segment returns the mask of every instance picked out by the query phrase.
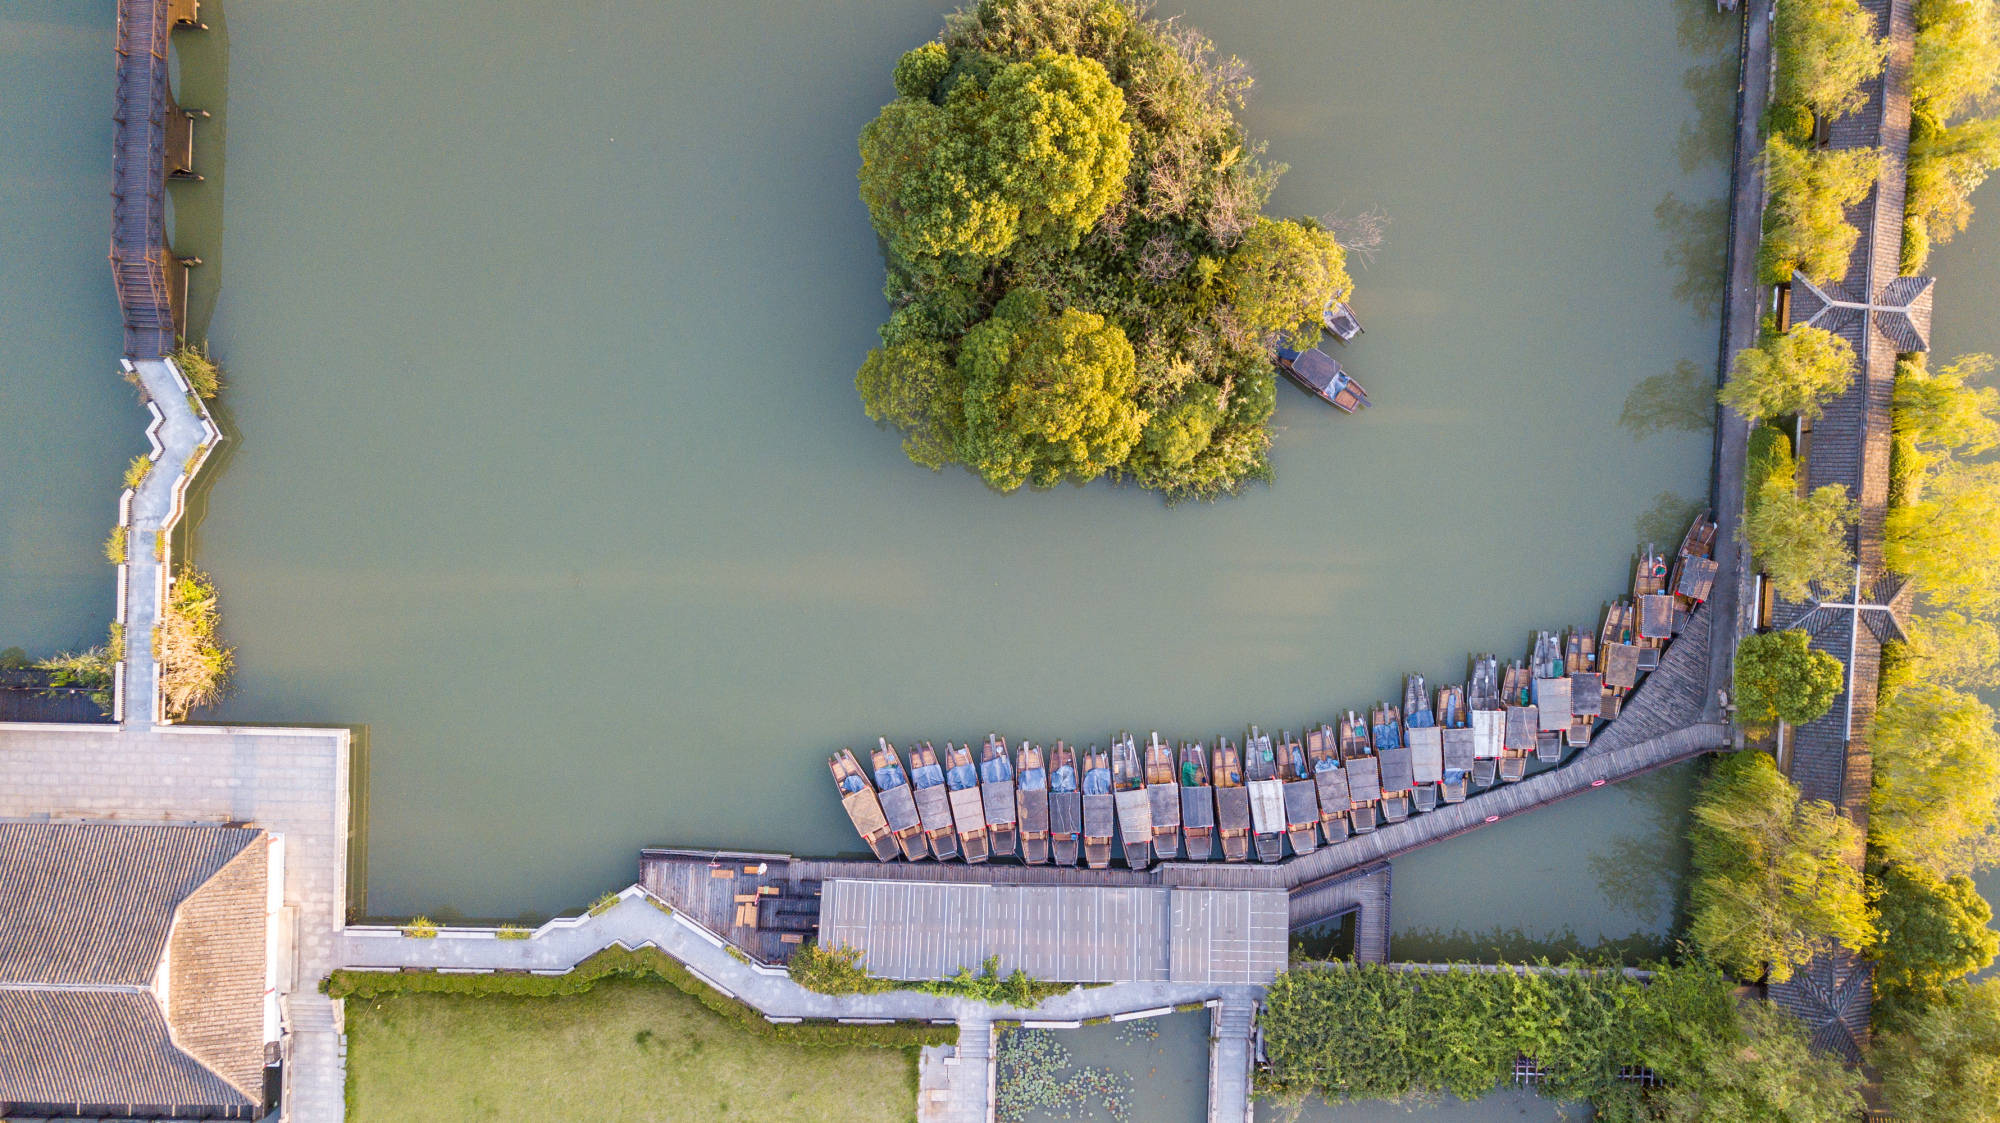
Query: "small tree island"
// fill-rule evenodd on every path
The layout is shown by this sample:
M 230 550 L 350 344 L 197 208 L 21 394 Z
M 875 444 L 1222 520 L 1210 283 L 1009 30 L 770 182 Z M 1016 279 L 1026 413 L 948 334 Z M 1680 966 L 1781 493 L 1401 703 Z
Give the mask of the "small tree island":
M 1283 167 L 1264 164 L 1233 118 L 1250 81 L 1239 59 L 1216 59 L 1210 42 L 1186 26 L 1147 19 L 1133 0 L 984 0 L 948 17 L 942 38 L 906 52 L 894 70 L 897 96 L 860 133 L 860 193 L 883 245 L 891 314 L 855 380 L 868 416 L 902 430 L 909 459 L 933 469 L 960 462 L 999 491 L 1114 476 L 1177 498 L 1211 498 L 1268 476 L 1269 421 L 1275 406 L 1274 335 L 1310 347 L 1326 307 L 1352 292 L 1342 244 L 1318 221 L 1268 219 L 1261 211 Z

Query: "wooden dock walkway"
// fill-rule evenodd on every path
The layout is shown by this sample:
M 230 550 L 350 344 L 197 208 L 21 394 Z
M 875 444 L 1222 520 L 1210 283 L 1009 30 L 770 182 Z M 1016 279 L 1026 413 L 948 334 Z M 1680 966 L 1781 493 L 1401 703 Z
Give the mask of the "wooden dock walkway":
M 116 36 L 117 78 L 113 163 L 113 218 L 110 259 L 125 328 L 125 355 L 134 362 L 157 359 L 170 352 L 185 329 L 186 262 L 176 258 L 169 247 L 166 225 L 166 182 L 176 173 L 191 173 L 192 131 L 188 117 L 172 102 L 168 54 L 176 14 L 171 0 L 118 0 Z
M 1813 425 L 1804 449 L 1806 486 L 1841 485 L 1858 504 L 1859 519 L 1852 541 L 1859 567 L 1853 583 L 1802 602 L 1779 602 L 1773 623 L 1807 630 L 1815 648 L 1839 658 L 1846 671 L 1846 688 L 1827 715 L 1794 731 L 1788 766 L 1803 798 L 1827 801 L 1860 827 L 1866 828 L 1872 772 L 1869 738 L 1875 707 L 1882 641 L 1894 622 L 1887 612 L 1865 612 L 1852 606 L 1865 603 L 1895 604 L 1900 587 L 1882 564 L 1882 530 L 1887 509 L 1891 407 L 1899 341 L 1884 330 L 1884 314 L 1866 310 L 1834 320 L 1832 329 L 1853 346 L 1859 365 L 1852 387 L 1831 402 Z M 1911 0 L 1861 0 L 1891 47 L 1885 74 L 1868 84 L 1866 106 L 1830 125 L 1830 146 L 1835 149 L 1881 148 L 1883 170 L 1869 194 L 1847 216 L 1862 233 L 1840 287 L 1847 298 L 1872 305 L 1899 276 L 1911 115 L 1909 87 L 1915 33 Z M 1806 1023 L 1817 1045 L 1859 1062 L 1867 1036 L 1873 994 L 1866 962 L 1839 950 L 1819 956 L 1788 983 L 1771 987 L 1771 998 Z
M 835 879 L 1024 886 L 1249 889 L 1282 889 L 1292 893 L 1291 926 L 1317 923 L 1348 910 L 1361 910 L 1356 949 L 1377 961 L 1387 961 L 1391 889 L 1387 863 L 1403 853 L 1727 746 L 1729 727 L 1703 719 L 1710 683 L 1710 613 L 1698 608 L 1655 670 L 1627 701 L 1619 719 L 1567 763 L 1472 797 L 1278 863 L 1174 862 L 1139 871 L 998 863 L 882 862 L 866 859 L 820 859 L 737 851 L 649 849 L 641 853 L 641 885 L 762 963 L 780 964 L 808 931 L 804 918 L 816 918 L 822 885 Z M 749 916 L 784 919 L 787 929 L 770 930 Z

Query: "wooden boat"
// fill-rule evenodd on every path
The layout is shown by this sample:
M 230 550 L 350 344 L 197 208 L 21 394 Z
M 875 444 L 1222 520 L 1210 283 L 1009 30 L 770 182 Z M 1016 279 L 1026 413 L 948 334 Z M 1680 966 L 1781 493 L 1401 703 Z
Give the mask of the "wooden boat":
M 1322 312 L 1322 322 L 1327 332 L 1343 343 L 1351 342 L 1363 330 L 1351 306 L 1347 301 L 1341 300 L 1328 305 Z
M 1083 829 L 1082 797 L 1079 786 L 1080 776 L 1074 752 L 1060 739 L 1052 750 L 1048 801 L 1052 858 L 1056 865 L 1068 867 L 1077 864 Z
M 1024 741 L 1018 747 L 1015 765 L 1015 791 L 1021 855 L 1025 863 L 1042 864 L 1049 860 L 1050 825 L 1049 776 L 1042 748 Z
M 1621 598 L 1607 607 L 1599 645 L 1599 664 L 1604 690 L 1601 716 L 1607 720 L 1615 719 L 1622 705 L 1623 698 L 1636 684 L 1639 673 L 1639 652 L 1632 605 Z
M 1349 836 L 1349 810 L 1352 802 L 1345 772 L 1339 766 L 1339 751 L 1337 737 L 1331 726 L 1324 723 L 1306 733 L 1306 748 L 1320 808 L 1320 830 L 1327 844 L 1339 842 Z
M 1441 800 L 1446 804 L 1461 803 L 1467 796 L 1467 782 L 1474 766 L 1474 736 L 1467 711 L 1464 688 L 1460 686 L 1447 686 L 1439 690 L 1436 701 L 1436 721 L 1441 733 L 1442 776 L 1439 786 Z
M 1379 760 L 1374 755 L 1370 731 L 1365 721 L 1350 709 L 1342 720 L 1340 730 L 1340 753 L 1348 785 L 1350 800 L 1348 818 L 1351 829 L 1356 834 L 1370 833 L 1375 829 L 1381 789 Z
M 1539 728 L 1539 713 L 1533 701 L 1531 672 L 1517 660 L 1508 667 L 1502 680 L 1502 696 L 1506 705 L 1506 723 L 1502 754 L 1499 760 L 1499 779 L 1503 782 L 1515 782 L 1524 779 L 1528 757 L 1535 751 Z
M 1693 521 L 1676 557 L 1669 587 L 1679 602 L 1678 606 L 1684 613 L 1708 599 L 1719 568 L 1713 556 L 1716 526 L 1705 511 Z
M 1113 839 L 1115 834 L 1113 780 L 1109 756 L 1093 745 L 1082 759 L 1081 799 L 1085 864 L 1092 869 L 1107 869 L 1110 864 Z
M 1182 829 L 1185 837 L 1185 856 L 1190 860 L 1210 861 L 1214 854 L 1214 835 L 1217 818 L 1208 755 L 1200 742 L 1182 742 L 1179 753 L 1179 788 Z
M 1571 680 L 1567 672 L 1562 643 L 1548 632 L 1538 632 L 1532 660 L 1532 691 L 1537 713 L 1537 757 L 1545 763 L 1560 763 L 1563 753 L 1563 745 L 1572 724 L 1571 703 Z
M 1249 792 L 1244 782 L 1242 763 L 1236 746 L 1225 737 L 1219 740 L 1211 762 L 1211 771 L 1220 844 L 1225 861 L 1244 862 L 1249 856 L 1252 831 L 1252 821 Z
M 1597 641 L 1595 635 L 1586 628 L 1572 627 L 1568 633 L 1565 651 L 1565 667 L 1571 675 L 1595 672 L 1599 669 L 1596 663 Z
M 1397 706 L 1379 704 L 1371 710 L 1370 722 L 1375 755 L 1381 767 L 1381 795 L 1379 801 L 1384 821 L 1392 824 L 1407 820 L 1410 811 L 1411 791 L 1415 785 L 1411 751 L 1403 739 L 1401 714 Z
M 1145 789 L 1143 762 L 1134 739 L 1122 732 L 1112 745 L 1111 768 L 1120 839 L 1125 862 L 1131 869 L 1142 870 L 1151 864 L 1153 836 L 1150 799 Z
M 918 742 L 912 744 L 911 755 L 912 787 L 930 848 L 939 860 L 948 860 L 959 856 L 960 849 L 942 765 L 930 742 Z
M 1304 855 L 1316 849 L 1319 839 L 1320 809 L 1304 746 L 1287 731 L 1280 738 L 1278 762 L 1285 806 L 1287 838 L 1295 855 Z
M 878 738 L 878 748 L 871 753 L 871 771 L 885 817 L 905 858 L 914 862 L 929 857 L 929 847 L 925 839 L 922 823 L 908 776 L 895 749 L 883 739 Z
M 1276 359 L 1279 369 L 1304 389 L 1345 412 L 1353 413 L 1370 405 L 1365 390 L 1344 371 L 1336 360 L 1316 348 L 1300 351 L 1281 345 L 1276 350 Z
M 1443 781 L 1443 732 L 1437 725 L 1425 679 L 1421 674 L 1406 675 L 1404 706 L 1405 743 L 1410 750 L 1414 782 L 1411 797 L 1414 810 L 1422 812 L 1434 811 L 1438 802 L 1438 785 Z
M 830 770 L 843 806 L 858 832 L 879 860 L 886 862 L 898 856 L 899 847 L 881 807 L 877 794 L 859 765 L 851 749 L 843 749 L 829 759 Z
M 1160 861 L 1170 861 L 1179 856 L 1181 819 L 1180 792 L 1171 745 L 1160 740 L 1158 733 L 1154 731 L 1145 750 L 1144 773 L 1152 820 L 1152 852 Z
M 1279 862 L 1283 856 L 1283 838 L 1286 828 L 1283 783 L 1277 776 L 1275 752 L 1270 738 L 1253 725 L 1246 740 L 1244 769 L 1249 792 L 1254 841 L 1259 860 L 1266 862 Z
M 1658 648 L 1672 637 L 1675 617 L 1675 600 L 1667 590 L 1669 563 L 1649 545 L 1635 567 L 1634 590 L 1637 643 L 1641 648 Z
M 1569 635 L 1567 659 L 1571 683 L 1571 726 L 1566 738 L 1569 748 L 1583 748 L 1588 746 L 1596 722 L 1603 712 L 1603 677 L 1596 664 L 1595 634 L 1584 628 L 1572 628 Z
M 990 850 L 994 857 L 1013 857 L 1018 851 L 1018 810 L 1013 767 L 1009 754 L 1007 742 L 996 734 L 989 734 L 981 750 L 980 763 L 980 785 L 984 817 L 987 825 Z
M 1473 732 L 1473 786 L 1483 791 L 1496 781 L 1498 760 L 1503 756 L 1506 724 L 1505 705 L 1501 690 L 1496 659 L 1490 654 L 1475 658 L 1473 673 L 1468 685 L 1467 704 Z
M 958 829 L 961 848 L 965 861 L 976 864 L 986 862 L 991 854 L 984 816 L 979 775 L 969 744 L 959 745 L 948 741 L 944 764 L 953 817 Z

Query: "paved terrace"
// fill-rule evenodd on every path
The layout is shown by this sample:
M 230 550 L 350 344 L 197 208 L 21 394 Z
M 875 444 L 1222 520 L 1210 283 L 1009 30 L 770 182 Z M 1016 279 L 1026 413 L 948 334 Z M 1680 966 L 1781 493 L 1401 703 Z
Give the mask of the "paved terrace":
M 284 837 L 286 852 L 284 897 L 295 944 L 294 986 L 280 1001 L 288 1036 L 284 1096 L 287 1119 L 305 1123 L 337 1123 L 344 1115 L 344 1075 L 336 1009 L 315 987 L 339 960 L 339 932 L 344 920 L 348 834 L 348 731 L 204 726 L 160 728 L 0 724 L 0 819 L 37 821 L 104 820 L 143 823 L 250 823 Z

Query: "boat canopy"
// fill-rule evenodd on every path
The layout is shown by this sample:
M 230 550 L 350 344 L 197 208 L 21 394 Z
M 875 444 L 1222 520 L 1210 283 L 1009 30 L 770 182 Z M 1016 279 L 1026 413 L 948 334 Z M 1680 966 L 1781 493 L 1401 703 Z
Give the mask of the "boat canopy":
M 1283 833 L 1287 828 L 1284 801 L 1283 784 L 1276 780 L 1254 780 L 1244 785 L 1249 795 L 1253 823 L 1256 833 L 1271 834 Z
M 1442 779 L 1443 761 L 1443 730 L 1433 727 L 1410 728 L 1407 732 L 1415 782 L 1419 784 L 1432 783 Z
M 913 774 L 915 786 L 920 788 L 933 787 L 943 784 L 945 780 L 944 774 L 940 765 L 934 761 L 930 763 L 917 765 L 914 770 Z
M 1152 830 L 1152 807 L 1146 790 L 1141 787 L 1114 792 L 1119 823 L 1124 837 L 1133 841 L 1150 841 Z
M 1505 712 L 1500 710 L 1476 709 L 1471 711 L 1473 738 L 1473 754 L 1475 758 L 1494 759 L 1501 755 L 1504 745 Z
M 897 764 L 890 763 L 879 766 L 874 769 L 874 775 L 877 787 L 884 790 L 902 786 L 907 782 L 903 769 Z
M 979 765 L 982 782 L 1002 782 L 1012 778 L 1013 768 L 1003 754 L 989 757 Z
M 1055 793 L 1072 792 L 1077 790 L 1077 779 L 1074 766 L 1070 764 L 1064 764 L 1057 767 L 1051 775 L 1050 782 L 1050 790 Z
M 1048 785 L 1048 778 L 1046 769 L 1037 767 L 1022 770 L 1019 774 L 1017 783 L 1019 788 L 1026 791 L 1038 791 L 1045 790 Z
M 978 775 L 975 766 L 968 762 L 952 766 L 947 773 L 948 782 L 955 789 L 971 788 L 978 783 Z
M 1106 795 L 1111 793 L 1113 785 L 1109 768 L 1091 768 L 1084 776 L 1082 790 L 1087 795 Z
M 1534 697 L 1538 709 L 1539 731 L 1546 732 L 1566 730 L 1570 726 L 1571 710 L 1571 680 L 1567 677 L 1552 678 L 1538 678 L 1534 680 Z
M 1462 773 L 1471 769 L 1475 754 L 1476 733 L 1471 729 L 1466 727 L 1454 727 L 1443 730 L 1442 763 L 1448 779 L 1453 771 Z
M 841 790 L 846 794 L 858 793 L 866 789 L 866 781 L 861 775 L 851 773 L 842 777 L 839 782 Z

